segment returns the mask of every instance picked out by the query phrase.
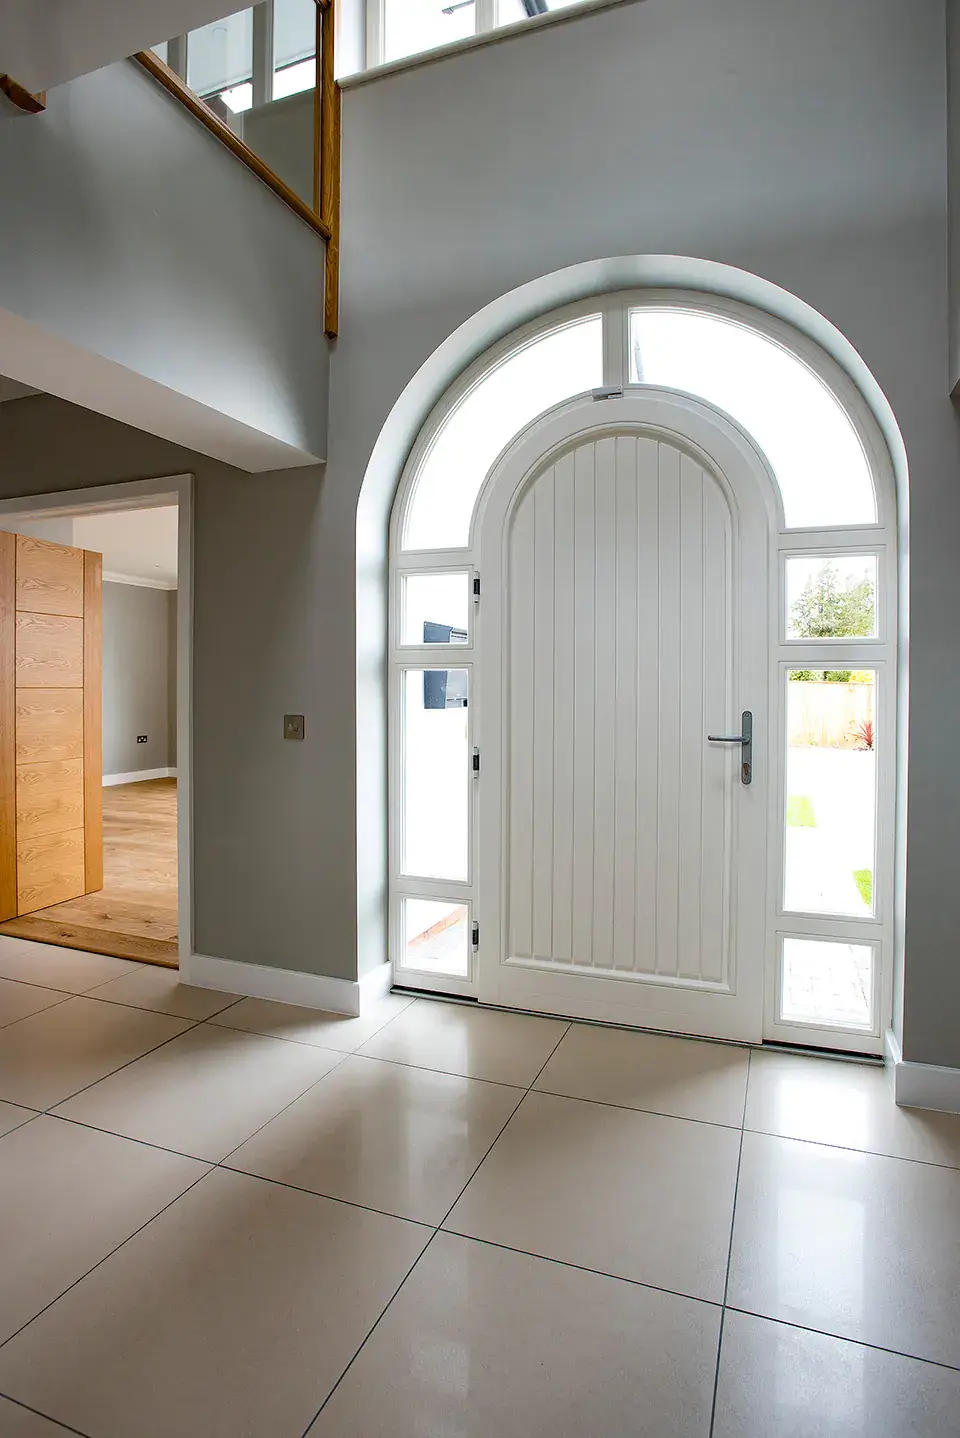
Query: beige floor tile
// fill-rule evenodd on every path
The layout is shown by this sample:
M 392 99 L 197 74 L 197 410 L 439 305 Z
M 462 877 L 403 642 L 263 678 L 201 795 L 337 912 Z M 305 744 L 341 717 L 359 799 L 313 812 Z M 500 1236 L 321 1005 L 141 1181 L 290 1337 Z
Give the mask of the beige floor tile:
M 244 998 L 213 1021 L 226 1027 L 253 1032 L 345 1052 L 352 1052 L 384 1027 L 413 1002 L 411 998 L 392 994 L 386 996 L 361 1016 L 354 1017 L 267 1000 Z
M 144 1059 L 92 1087 L 57 1109 L 61 1115 L 119 1134 L 217 1163 L 342 1060 L 339 1054 L 202 1024 Z
M 124 974 L 97 987 L 90 996 L 99 999 L 170 1014 L 178 1017 L 199 1021 L 205 1020 L 238 1003 L 237 996 L 180 983 L 177 970 L 154 965 L 138 964 L 131 973 Z
M 357 1360 L 309 1432 L 311 1438 L 422 1438 L 438 1434 L 467 1438 L 689 1438 L 705 1438 L 708 1434 L 720 1311 L 708 1305 L 440 1233 L 424 1255 Z
M 955 1438 L 960 1428 L 960 1372 L 809 1331 L 728 1310 L 724 1323 L 714 1438 Z
M 960 1365 L 960 1171 L 747 1132 L 744 1137 L 727 1301 L 734 1307 L 929 1360 Z
M 757 1052 L 751 1062 L 745 1127 L 761 1132 L 960 1168 L 960 1116 L 897 1107 L 885 1071 L 877 1066 L 843 1063 L 824 1058 Z
M 140 965 L 126 960 L 0 935 L 0 977 L 79 994 L 83 993 L 113 978 L 138 969 Z
M 0 1390 L 98 1438 L 299 1438 L 431 1236 L 426 1228 L 220 1169 L 211 1173 L 0 1350 Z
M 470 1077 L 526 1087 L 531 1083 L 568 1026 L 564 1021 L 476 1008 L 471 1006 L 417 1000 L 360 1050 L 369 1056 Z
M 4 1398 L 0 1398 L 0 1434 L 5 1438 L 63 1438 L 63 1435 L 69 1435 L 69 1430 L 18 1405 Z
M 3 1102 L 0 1102 L 0 1137 L 36 1117 L 36 1111 Z
M 721 1301 L 726 1270 L 740 1134 L 730 1129 L 547 1095 L 529 1093 L 444 1225 L 460 1233 L 713 1301 Z
M 0 978 L 0 1028 L 16 1022 L 25 1017 L 64 1002 L 68 997 L 67 993 L 59 992 L 25 983 Z
M 739 1127 L 742 1123 L 749 1057 L 748 1051 L 734 1047 L 662 1035 L 646 1034 L 573 1023 L 534 1085 L 537 1090 L 670 1115 Z
M 86 997 L 72 997 L 66 1001 L 0 1030 L 0 1099 L 40 1109 L 52 1106 L 189 1028 L 188 1022 L 164 1015 L 102 1003 Z
M 206 1165 L 50 1117 L 42 1116 L 0 1139 L 0 1271 L 0 1343 L 7 1338 L 205 1173 Z
M 439 1224 L 524 1094 L 522 1090 L 350 1055 L 334 1071 L 229 1157 L 229 1166 L 426 1223 Z

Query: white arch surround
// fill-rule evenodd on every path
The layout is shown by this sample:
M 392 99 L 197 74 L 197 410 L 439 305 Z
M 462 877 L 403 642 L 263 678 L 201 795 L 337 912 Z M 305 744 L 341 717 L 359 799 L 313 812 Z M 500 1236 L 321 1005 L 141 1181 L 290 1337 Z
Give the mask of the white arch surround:
M 387 532 L 397 487 L 418 436 L 475 361 L 517 341 L 526 326 L 532 331 L 578 313 L 625 311 L 625 289 L 636 299 L 679 300 L 735 318 L 778 340 L 822 375 L 828 371 L 829 384 L 869 444 L 872 473 L 883 487 L 885 469 L 888 483 L 888 521 L 896 525 L 900 590 L 898 644 L 896 877 L 894 957 L 895 993 L 899 997 L 902 956 L 906 772 L 908 471 L 904 444 L 891 407 L 859 354 L 836 328 L 803 301 L 759 277 L 715 263 L 679 256 L 626 257 L 588 262 L 545 276 L 498 299 L 467 321 L 434 352 L 409 383 L 387 418 L 368 463 L 358 507 L 357 531 L 358 881 L 358 942 L 361 972 L 381 962 L 387 946 L 384 799 L 386 787 L 386 744 L 384 662 L 386 652 Z M 625 347 L 618 342 L 605 350 L 604 383 L 623 383 Z

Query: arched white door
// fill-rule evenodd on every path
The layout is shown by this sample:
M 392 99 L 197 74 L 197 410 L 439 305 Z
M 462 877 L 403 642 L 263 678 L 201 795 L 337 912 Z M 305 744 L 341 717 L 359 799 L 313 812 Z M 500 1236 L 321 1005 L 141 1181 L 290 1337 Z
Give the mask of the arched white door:
M 502 457 L 487 483 L 477 520 L 483 595 L 478 637 L 474 725 L 479 744 L 478 805 L 479 998 L 489 1003 L 748 1041 L 762 1039 L 770 801 L 768 568 L 776 522 L 773 482 L 757 449 L 736 426 L 696 399 L 652 389 L 615 398 L 581 400 L 537 422 Z M 752 746 L 727 741 L 752 731 Z

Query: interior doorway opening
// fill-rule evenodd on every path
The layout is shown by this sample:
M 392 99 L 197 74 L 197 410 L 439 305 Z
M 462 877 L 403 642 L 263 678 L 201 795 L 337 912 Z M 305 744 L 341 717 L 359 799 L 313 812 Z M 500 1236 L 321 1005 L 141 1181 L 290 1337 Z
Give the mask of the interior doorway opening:
M 391 957 L 399 984 L 588 1017 L 607 1016 L 572 999 L 574 977 L 596 985 L 618 976 L 619 961 L 599 965 L 585 949 L 512 933 L 507 887 L 522 882 L 510 866 L 518 835 L 532 876 L 553 866 L 556 893 L 581 887 L 573 811 L 550 795 L 545 826 L 531 837 L 512 806 L 517 773 L 542 771 L 557 758 L 557 699 L 577 678 L 557 679 L 553 640 L 559 605 L 574 637 L 583 612 L 574 582 L 557 584 L 558 483 L 541 484 L 545 520 L 518 567 L 515 529 L 524 491 L 539 480 L 554 421 L 581 412 L 581 429 L 563 442 L 578 445 L 607 405 L 658 394 L 707 408 L 719 427 L 746 440 L 765 477 L 771 517 L 765 543 L 766 578 L 747 593 L 733 568 L 729 588 L 763 617 L 766 679 L 732 695 L 723 728 L 739 736 L 741 715 L 752 710 L 757 776 L 750 800 L 730 790 L 731 815 L 763 799 L 765 857 L 732 877 L 731 895 L 749 885 L 765 909 L 761 994 L 751 1033 L 753 1038 L 879 1053 L 891 1013 L 894 941 L 894 840 L 897 781 L 897 505 L 892 463 L 873 413 L 851 379 L 811 340 L 760 311 L 712 296 L 649 290 L 599 298 L 544 317 L 504 340 L 470 367 L 437 405 L 410 453 L 394 506 L 391 534 Z M 618 480 L 612 464 L 610 486 L 597 485 L 577 524 L 607 531 L 606 549 L 591 550 L 592 601 L 610 589 L 609 612 L 584 650 L 595 694 L 601 654 L 615 667 L 621 633 L 636 633 L 636 554 L 622 553 L 615 494 L 634 515 L 638 490 Z M 588 830 L 591 891 L 610 896 L 611 913 L 593 911 L 601 928 L 617 924 L 611 908 L 638 875 L 615 841 L 620 787 L 643 761 L 635 752 L 609 777 L 607 814 L 596 796 L 599 744 L 585 760 L 593 773 Z M 525 641 L 510 628 L 519 593 L 549 569 L 551 590 L 531 599 L 531 613 L 547 616 L 523 666 L 509 647 Z M 538 968 L 555 972 L 557 999 L 545 1004 L 506 998 L 505 977 Z M 655 783 L 650 813 L 636 819 L 669 850 L 681 829 Z M 691 512 L 689 530 L 660 536 L 669 549 L 646 559 L 662 566 L 675 537 L 692 573 L 704 522 Z M 611 668 L 609 690 L 653 702 L 661 727 L 673 704 Z M 611 728 L 614 697 L 584 719 L 615 746 L 632 721 L 626 711 Z M 516 708 L 528 675 L 549 669 L 552 691 L 530 700 L 547 727 Z M 680 582 L 659 595 L 658 643 L 675 631 Z M 705 733 L 681 739 L 695 767 L 707 764 L 711 739 Z M 675 979 L 659 958 L 637 981 L 664 992 Z M 516 723 L 537 729 L 526 759 L 509 747 Z M 507 490 L 493 539 L 484 529 L 498 484 Z M 682 912 L 698 903 L 682 883 L 670 902 Z M 660 477 L 658 505 L 674 505 L 678 490 Z M 689 807 L 691 790 L 681 775 L 675 798 Z M 492 770 L 488 760 L 501 739 L 504 764 Z M 731 655 L 743 639 L 739 619 L 731 631 Z M 486 900 L 496 885 L 506 886 L 494 908 Z M 724 467 L 706 464 L 722 488 Z
M 0 529 L 54 558 L 78 552 L 102 556 L 101 647 L 101 749 L 102 869 L 98 883 L 77 888 L 68 869 L 54 869 L 49 886 L 33 902 L 24 894 L 16 914 L 0 924 L 1 935 L 176 968 L 190 938 L 190 812 L 191 478 L 176 477 L 0 502 Z M 49 795 L 50 828 L 69 800 L 65 792 Z M 48 766 L 66 784 L 72 760 Z

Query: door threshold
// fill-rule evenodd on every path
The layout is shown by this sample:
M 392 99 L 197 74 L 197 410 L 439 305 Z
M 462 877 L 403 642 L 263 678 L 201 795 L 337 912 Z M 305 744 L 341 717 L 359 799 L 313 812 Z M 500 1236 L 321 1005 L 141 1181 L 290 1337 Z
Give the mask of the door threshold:
M 782 1053 L 806 1057 L 820 1057 L 842 1062 L 866 1064 L 883 1068 L 883 1057 L 858 1051 L 791 1044 L 768 1040 L 755 1043 L 683 1033 L 675 1031 L 595 1020 L 491 1004 L 481 1004 L 477 997 L 442 993 L 394 984 L 391 988 L 392 993 L 444 1003 L 477 1007 L 492 1011 L 551 1019 L 604 1029 L 613 1029 L 625 1032 L 672 1037 L 713 1044 L 720 1044 L 741 1049 Z

